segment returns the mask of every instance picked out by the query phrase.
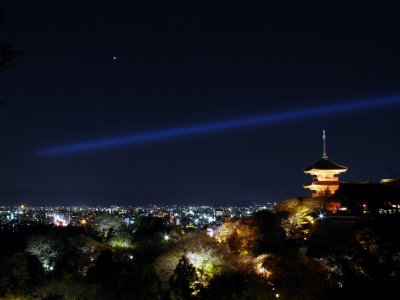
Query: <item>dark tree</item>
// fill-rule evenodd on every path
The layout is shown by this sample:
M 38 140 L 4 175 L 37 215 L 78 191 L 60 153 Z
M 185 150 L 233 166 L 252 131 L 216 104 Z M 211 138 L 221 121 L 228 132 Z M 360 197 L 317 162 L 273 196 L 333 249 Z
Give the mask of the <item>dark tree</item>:
M 150 299 L 161 299 L 162 293 L 161 284 L 159 280 L 152 267 L 146 264 L 147 265 L 128 264 L 121 273 L 116 293 L 116 298 L 122 300 L 135 299 L 139 300 Z
M 96 261 L 94 266 L 89 269 L 86 277 L 90 283 L 94 284 L 96 290 L 95 295 L 103 295 L 107 299 L 113 299 L 117 285 L 120 272 L 120 267 L 114 259 L 112 251 L 108 250 L 104 250 L 98 257 Z
M 23 294 L 30 294 L 35 288 L 41 284 L 44 274 L 43 268 L 37 258 L 28 254 L 22 252 L 18 252 L 8 259 L 3 256 L 0 262 L 1 269 L 0 274 L 0 297 L 6 294 L 12 295 Z
M 262 278 L 254 274 L 238 273 L 240 272 L 231 273 L 227 272 L 219 276 L 217 276 L 211 281 L 209 286 L 201 292 L 201 299 L 208 300 L 208 299 L 233 300 L 238 300 L 247 299 L 251 300 L 258 299 L 272 299 L 276 298 L 273 294 L 271 289 L 265 283 Z
M 281 221 L 275 214 L 265 210 L 257 213 L 252 217 L 254 221 L 254 225 L 257 229 L 259 233 L 259 238 L 253 251 L 257 254 L 261 254 L 267 252 L 277 254 L 282 253 L 286 246 L 285 243 L 285 233 L 281 225 Z
M 170 279 L 171 294 L 173 299 L 191 299 L 195 298 L 195 294 L 199 291 L 198 275 L 197 275 L 195 267 L 190 263 L 187 257 L 184 254 L 179 261 L 175 269 L 173 274 Z
M 135 230 L 134 238 L 137 245 L 136 250 L 135 248 L 137 258 L 141 261 L 147 261 L 148 263 L 152 263 L 154 259 L 160 255 L 168 244 L 164 242 L 163 238 L 164 234 L 168 231 L 164 223 L 160 218 L 146 217 L 141 217 L 138 221 L 138 226 L 136 232 Z
M 13 66 L 13 63 L 16 58 L 21 55 L 21 52 L 17 50 L 10 45 L 3 43 L 0 42 L 0 71 L 9 67 Z M 7 15 L 5 10 L 4 9 L 0 9 L 0 25 L 4 21 Z

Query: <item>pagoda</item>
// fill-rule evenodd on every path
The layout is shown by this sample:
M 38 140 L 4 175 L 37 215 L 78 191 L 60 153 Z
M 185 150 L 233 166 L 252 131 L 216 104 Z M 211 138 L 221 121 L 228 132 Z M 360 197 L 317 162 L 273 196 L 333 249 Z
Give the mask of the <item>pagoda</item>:
M 304 188 L 312 190 L 312 197 L 324 197 L 329 196 L 334 194 L 339 187 L 339 179 L 338 175 L 347 171 L 348 167 L 338 164 L 328 159 L 326 148 L 326 137 L 325 130 L 323 130 L 323 154 L 321 159 L 313 165 L 305 169 L 304 172 L 313 176 L 312 182 L 305 184 Z

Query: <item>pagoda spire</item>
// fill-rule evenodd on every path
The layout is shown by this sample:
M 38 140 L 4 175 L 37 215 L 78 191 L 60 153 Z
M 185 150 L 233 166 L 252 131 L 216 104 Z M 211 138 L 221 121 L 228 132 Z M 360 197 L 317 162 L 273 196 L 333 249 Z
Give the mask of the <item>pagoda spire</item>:
M 322 158 L 313 165 L 309 167 L 304 170 L 305 173 L 310 175 L 313 177 L 312 182 L 304 184 L 304 188 L 312 190 L 312 197 L 325 197 L 329 196 L 334 195 L 339 188 L 340 183 L 339 179 L 339 175 L 347 171 L 348 167 L 338 164 L 328 159 L 327 151 L 326 146 L 326 132 L 324 129 L 322 132 L 322 144 L 323 148 L 322 154 Z
M 324 129 L 323 131 L 323 136 L 322 134 L 323 142 L 323 153 L 322 157 L 323 159 L 327 159 L 328 158 L 326 150 L 326 134 Z

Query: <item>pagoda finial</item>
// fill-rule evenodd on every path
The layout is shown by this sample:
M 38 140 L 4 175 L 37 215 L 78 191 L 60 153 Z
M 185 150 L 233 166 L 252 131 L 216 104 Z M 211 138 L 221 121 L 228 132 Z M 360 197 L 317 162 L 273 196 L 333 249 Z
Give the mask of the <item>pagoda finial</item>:
M 323 141 L 323 153 L 322 158 L 326 159 L 328 158 L 326 150 L 326 134 L 324 129 L 323 132 L 323 137 L 322 135 Z

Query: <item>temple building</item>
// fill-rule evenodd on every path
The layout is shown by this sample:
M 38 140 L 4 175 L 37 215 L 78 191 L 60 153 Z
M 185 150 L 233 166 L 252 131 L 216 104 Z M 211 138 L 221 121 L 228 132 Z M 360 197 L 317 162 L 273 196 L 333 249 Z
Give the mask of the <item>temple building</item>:
M 326 134 L 323 130 L 323 151 L 322 158 L 313 165 L 303 171 L 312 176 L 312 182 L 305 184 L 304 188 L 311 190 L 313 199 L 320 209 L 330 214 L 352 215 L 361 216 L 359 215 L 396 214 L 400 214 L 400 177 L 386 179 L 382 179 L 380 183 L 373 183 L 370 181 L 351 183 L 344 183 L 339 181 L 339 175 L 347 171 L 348 167 L 336 163 L 328 159 L 326 148 Z
M 340 183 L 339 189 L 337 191 L 334 196 L 335 200 L 341 203 L 340 211 L 353 215 L 378 214 L 400 214 L 400 187 L 398 179 L 392 179 L 390 180 L 383 180 L 379 183 L 366 182 L 356 183 Z
M 304 170 L 305 173 L 310 175 L 313 177 L 312 182 L 305 184 L 304 188 L 312 190 L 312 197 L 325 197 L 333 195 L 338 189 L 340 183 L 338 175 L 347 171 L 348 167 L 338 164 L 328 159 L 326 148 L 326 135 L 324 129 L 323 134 L 323 151 L 322 158 L 317 162 L 313 165 L 309 167 Z

